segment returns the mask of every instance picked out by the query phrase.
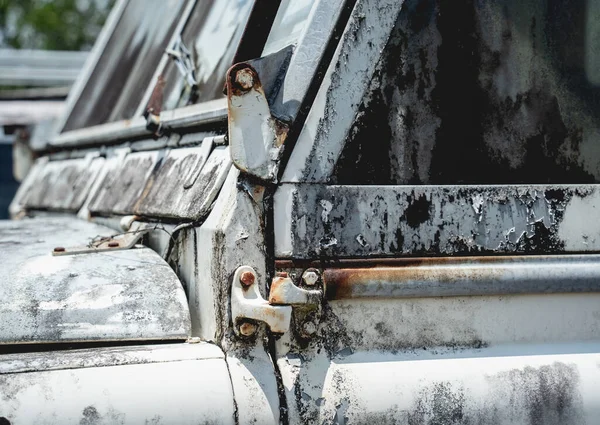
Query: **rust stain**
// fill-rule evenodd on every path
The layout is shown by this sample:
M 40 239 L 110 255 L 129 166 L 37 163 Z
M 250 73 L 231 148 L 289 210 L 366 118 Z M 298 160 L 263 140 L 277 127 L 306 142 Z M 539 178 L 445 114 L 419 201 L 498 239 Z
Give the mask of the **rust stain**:
M 383 290 L 386 286 L 400 283 L 433 282 L 448 284 L 462 282 L 466 280 L 492 279 L 499 278 L 503 272 L 500 268 L 488 267 L 483 268 L 475 267 L 469 267 L 470 265 L 504 263 L 511 260 L 522 261 L 522 257 L 470 257 L 466 258 L 431 258 L 409 259 L 395 259 L 394 265 L 380 266 L 365 267 L 360 263 L 364 267 L 332 268 L 325 268 L 322 273 L 322 277 L 326 299 L 333 300 L 360 297 L 361 290 L 357 296 L 356 289 L 364 285 L 375 285 Z M 460 267 L 442 267 L 447 265 Z
M 163 93 L 165 85 L 165 80 L 163 76 L 159 74 L 157 81 L 147 105 L 146 112 L 145 116 L 152 115 L 156 116 L 160 115 L 162 107 L 163 101 Z
M 269 296 L 269 304 L 279 304 L 283 303 L 284 295 L 283 291 L 284 283 L 287 281 L 288 277 L 287 273 L 281 271 L 272 281 Z
M 259 91 L 264 95 L 260 79 L 255 69 L 250 64 L 242 62 L 234 65 L 227 71 L 226 91 L 228 98 L 235 96 L 241 96 L 253 89 Z

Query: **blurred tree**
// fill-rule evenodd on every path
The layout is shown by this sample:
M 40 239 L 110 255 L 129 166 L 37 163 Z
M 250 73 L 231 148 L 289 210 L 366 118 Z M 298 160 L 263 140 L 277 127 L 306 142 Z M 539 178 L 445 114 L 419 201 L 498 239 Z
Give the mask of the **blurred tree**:
M 0 0 L 0 47 L 12 47 L 22 49 L 70 50 L 90 50 L 115 0 Z

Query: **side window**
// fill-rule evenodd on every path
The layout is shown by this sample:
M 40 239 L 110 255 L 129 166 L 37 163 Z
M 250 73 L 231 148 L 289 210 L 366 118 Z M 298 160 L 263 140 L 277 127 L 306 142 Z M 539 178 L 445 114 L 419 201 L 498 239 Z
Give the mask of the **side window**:
M 134 115 L 143 94 L 170 40 L 187 0 L 129 0 L 126 5 L 113 32 L 108 41 L 93 71 L 76 101 L 64 126 L 62 132 L 130 118 Z

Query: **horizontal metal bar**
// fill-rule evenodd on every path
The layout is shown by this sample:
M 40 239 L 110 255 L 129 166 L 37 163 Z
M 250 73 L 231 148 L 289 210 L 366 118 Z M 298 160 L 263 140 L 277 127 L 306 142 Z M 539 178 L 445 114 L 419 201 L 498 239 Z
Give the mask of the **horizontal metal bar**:
M 138 117 L 134 119 L 119 121 L 71 131 L 60 134 L 50 141 L 51 146 L 82 146 L 98 144 L 142 136 L 151 134 L 146 128 L 146 120 L 142 117 Z
M 80 51 L 56 51 L 42 50 L 20 49 L 0 49 L 0 66 L 14 65 L 18 65 L 35 67 L 70 68 L 81 68 L 85 62 L 89 54 L 88 52 Z
M 450 297 L 461 296 L 482 296 L 501 295 L 600 292 L 600 255 L 588 255 L 484 257 L 442 258 L 417 258 L 402 260 L 406 264 L 389 267 L 325 268 L 322 275 L 327 300 L 378 298 Z
M 62 133 L 50 141 L 51 146 L 62 147 L 76 146 L 80 147 L 108 143 L 112 143 L 137 137 L 150 136 L 151 132 L 146 129 L 146 120 L 141 116 L 132 119 L 109 123 Z M 160 121 L 163 127 L 175 130 L 199 126 L 226 120 L 227 116 L 226 99 L 219 99 L 212 101 L 161 112 Z
M 7 86 L 19 86 L 38 85 L 45 86 L 68 85 L 72 84 L 75 80 L 80 72 L 79 68 L 70 69 L 54 68 L 49 67 L 39 68 L 34 68 L 23 66 L 0 66 L 0 84 Z
M 198 126 L 226 120 L 227 118 L 227 102 L 225 98 L 221 98 L 215 100 L 166 111 L 161 112 L 160 119 L 163 127 L 179 129 L 178 128 L 194 127 Z

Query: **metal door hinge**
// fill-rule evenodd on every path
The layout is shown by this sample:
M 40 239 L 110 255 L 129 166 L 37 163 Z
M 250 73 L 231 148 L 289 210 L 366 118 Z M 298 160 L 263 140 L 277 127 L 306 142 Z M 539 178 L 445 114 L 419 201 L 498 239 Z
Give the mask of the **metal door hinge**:
M 293 306 L 303 306 L 320 305 L 323 295 L 321 290 L 308 290 L 297 287 L 285 273 L 275 277 L 272 283 L 268 301 L 263 298 L 258 289 L 257 276 L 253 268 L 248 266 L 241 266 L 234 273 L 231 292 L 231 310 L 235 332 L 239 336 L 252 336 L 256 330 L 256 322 L 265 322 L 273 333 L 284 333 L 289 330 Z

